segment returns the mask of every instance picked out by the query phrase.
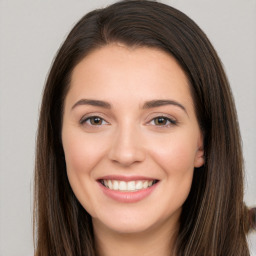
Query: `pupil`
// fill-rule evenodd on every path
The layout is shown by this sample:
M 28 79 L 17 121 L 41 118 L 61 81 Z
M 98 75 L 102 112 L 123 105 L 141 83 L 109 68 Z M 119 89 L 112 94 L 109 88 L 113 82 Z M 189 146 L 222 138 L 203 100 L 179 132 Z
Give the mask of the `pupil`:
M 101 125 L 101 118 L 97 117 L 96 117 L 92 119 L 92 123 L 95 124 L 99 125 L 100 123 Z
M 156 123 L 160 125 L 162 125 L 166 123 L 166 119 L 162 117 L 158 118 L 157 117 Z

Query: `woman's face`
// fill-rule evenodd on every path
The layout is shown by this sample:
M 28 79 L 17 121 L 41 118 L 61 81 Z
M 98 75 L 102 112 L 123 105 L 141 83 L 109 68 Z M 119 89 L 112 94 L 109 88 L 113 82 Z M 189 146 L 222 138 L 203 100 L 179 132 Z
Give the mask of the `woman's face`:
M 182 205 L 188 196 L 191 186 L 194 168 L 203 165 L 203 140 L 196 117 L 187 79 L 184 73 L 175 60 L 169 55 L 159 50 L 145 47 L 132 49 L 119 44 L 112 44 L 96 50 L 83 59 L 75 68 L 72 74 L 70 89 L 65 100 L 62 134 L 68 177 L 72 188 L 78 200 L 92 217 L 94 228 L 114 231 L 119 233 L 148 232 L 164 227 L 173 228 L 177 227 Z

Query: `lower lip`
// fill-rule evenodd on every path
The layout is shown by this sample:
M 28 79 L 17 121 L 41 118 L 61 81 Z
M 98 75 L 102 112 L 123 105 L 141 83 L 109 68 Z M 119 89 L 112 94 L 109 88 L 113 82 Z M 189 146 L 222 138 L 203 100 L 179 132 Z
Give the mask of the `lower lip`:
M 105 195 L 116 201 L 124 203 L 134 203 L 142 200 L 150 195 L 154 190 L 158 184 L 159 182 L 149 187 L 148 188 L 133 192 L 123 192 L 116 190 L 112 190 L 106 187 L 100 183 L 99 184 Z

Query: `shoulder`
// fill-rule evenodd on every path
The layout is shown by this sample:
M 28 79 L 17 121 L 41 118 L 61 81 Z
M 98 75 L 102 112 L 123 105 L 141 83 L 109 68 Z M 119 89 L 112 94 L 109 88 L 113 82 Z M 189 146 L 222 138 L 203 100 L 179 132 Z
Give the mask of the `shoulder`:
M 247 238 L 250 251 L 250 256 L 256 256 L 256 233 L 255 231 L 251 231 L 253 232 L 249 233 L 248 238 Z

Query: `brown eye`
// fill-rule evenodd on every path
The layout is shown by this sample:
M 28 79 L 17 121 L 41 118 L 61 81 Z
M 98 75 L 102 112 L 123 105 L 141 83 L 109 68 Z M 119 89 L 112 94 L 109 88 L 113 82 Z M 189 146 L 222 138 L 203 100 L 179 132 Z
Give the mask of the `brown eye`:
M 98 117 L 91 117 L 89 120 L 91 125 L 101 125 L 103 122 L 102 118 Z
M 162 116 L 160 116 L 155 118 L 150 122 L 154 125 L 158 126 L 162 126 L 175 125 L 176 123 L 176 121 L 169 118 Z
M 167 118 L 162 117 L 158 117 L 154 119 L 155 125 L 166 125 L 167 121 Z
M 108 123 L 102 118 L 98 116 L 92 116 L 90 117 L 89 117 L 85 119 L 80 122 L 82 124 L 87 124 L 93 126 L 98 126 L 103 125 Z

